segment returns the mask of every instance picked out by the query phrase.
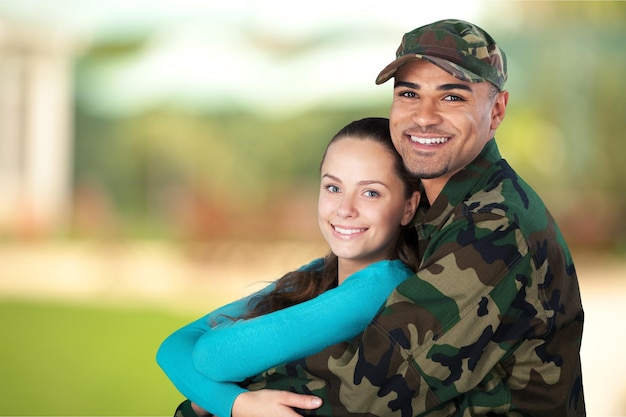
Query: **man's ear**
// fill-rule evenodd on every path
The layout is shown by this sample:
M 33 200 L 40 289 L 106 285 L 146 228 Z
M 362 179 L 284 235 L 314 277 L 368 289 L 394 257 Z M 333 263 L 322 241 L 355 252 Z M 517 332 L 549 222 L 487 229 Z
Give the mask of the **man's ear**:
M 506 108 L 508 101 L 509 95 L 509 91 L 504 90 L 499 92 L 494 103 L 491 114 L 491 127 L 492 133 L 490 137 L 494 134 L 496 129 L 497 129 L 504 118 L 506 113 Z
M 411 221 L 416 211 L 421 197 L 421 192 L 415 191 L 411 197 L 411 198 L 406 201 L 405 207 L 405 211 L 401 220 L 401 225 L 404 226 L 408 225 Z

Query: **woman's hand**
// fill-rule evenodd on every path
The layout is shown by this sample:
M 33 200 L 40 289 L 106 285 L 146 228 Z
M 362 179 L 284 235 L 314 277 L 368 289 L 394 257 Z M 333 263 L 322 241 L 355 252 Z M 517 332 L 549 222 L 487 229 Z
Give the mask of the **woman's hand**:
M 269 416 L 278 417 L 300 417 L 300 414 L 296 413 L 292 408 L 307 409 L 316 409 L 322 405 L 322 400 L 314 396 L 302 394 L 298 394 L 286 391 L 265 389 L 257 391 L 250 391 L 240 394 L 235 400 L 232 410 L 232 417 L 265 417 Z

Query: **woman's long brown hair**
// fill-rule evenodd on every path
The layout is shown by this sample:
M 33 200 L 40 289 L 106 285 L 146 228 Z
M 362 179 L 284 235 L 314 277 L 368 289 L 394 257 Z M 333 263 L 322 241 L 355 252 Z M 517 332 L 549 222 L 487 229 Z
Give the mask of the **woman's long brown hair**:
M 338 260 L 336 255 L 331 252 L 324 259 L 323 268 L 312 270 L 298 270 L 287 273 L 277 281 L 275 288 L 270 293 L 252 298 L 248 305 L 248 312 L 241 318 L 253 318 L 307 301 L 338 285 Z M 354 121 L 344 127 L 330 140 L 323 155 L 320 167 L 323 165 L 328 149 L 332 143 L 348 137 L 352 139 L 371 140 L 384 145 L 394 160 L 394 169 L 405 185 L 405 198 L 410 198 L 414 192 L 419 190 L 420 181 L 406 170 L 401 157 L 395 149 L 389 131 L 389 120 L 385 118 L 367 118 Z M 401 231 L 397 245 L 395 258 L 401 260 L 415 272 L 419 262 L 415 249 L 417 245 L 417 237 L 415 228 L 410 225 L 401 227 Z

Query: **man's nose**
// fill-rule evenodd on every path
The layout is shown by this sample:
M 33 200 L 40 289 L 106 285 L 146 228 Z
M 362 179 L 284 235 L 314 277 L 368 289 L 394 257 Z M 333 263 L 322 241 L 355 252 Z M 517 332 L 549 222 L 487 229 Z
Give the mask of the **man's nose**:
M 411 110 L 412 112 L 412 118 L 415 123 L 421 127 L 425 128 L 426 127 L 439 125 L 442 120 L 439 105 L 436 101 L 432 100 L 428 100 L 424 99 L 417 102 Z

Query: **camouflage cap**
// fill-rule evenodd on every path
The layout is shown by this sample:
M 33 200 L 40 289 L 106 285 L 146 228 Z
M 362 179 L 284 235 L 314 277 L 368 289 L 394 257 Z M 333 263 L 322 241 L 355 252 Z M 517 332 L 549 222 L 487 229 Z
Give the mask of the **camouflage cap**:
M 476 82 L 489 81 L 501 90 L 507 78 L 507 67 L 505 54 L 498 46 L 490 35 L 478 26 L 461 20 L 452 20 L 448 19 L 432 23 L 418 28 L 404 35 L 401 44 L 396 52 L 396 59 L 381 71 L 376 80 L 376 84 L 382 84 L 394 76 L 398 68 L 407 62 L 419 59 L 424 59 L 440 67 L 458 79 L 470 82 Z

